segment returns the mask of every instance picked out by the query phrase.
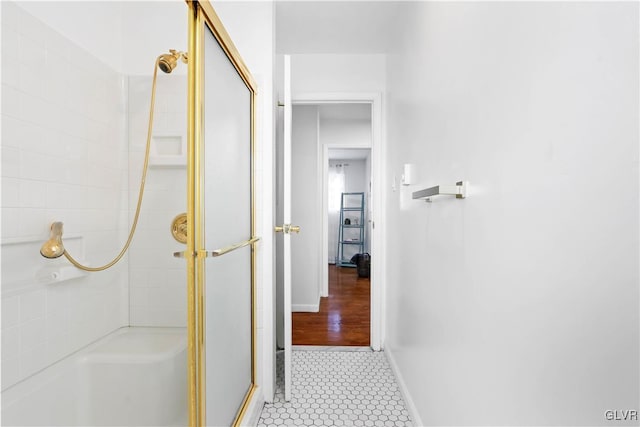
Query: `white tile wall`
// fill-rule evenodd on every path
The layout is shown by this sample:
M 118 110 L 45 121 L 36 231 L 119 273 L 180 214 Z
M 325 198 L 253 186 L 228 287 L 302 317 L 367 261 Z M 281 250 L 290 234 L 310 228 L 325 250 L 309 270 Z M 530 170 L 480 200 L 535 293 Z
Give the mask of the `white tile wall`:
M 186 327 L 186 268 L 184 259 L 173 258 L 173 253 L 184 250 L 186 246 L 175 241 L 170 232 L 171 222 L 175 216 L 186 211 L 186 167 L 159 168 L 151 165 L 148 170 L 145 192 L 137 235 L 130 249 L 130 317 L 132 326 L 159 326 Z M 144 156 L 151 89 L 151 77 L 136 76 L 129 78 L 129 126 L 130 148 L 129 191 L 130 216 L 134 214 Z M 183 136 L 186 128 L 187 83 L 186 76 L 177 74 L 159 74 L 157 84 L 154 134 Z
M 47 240 L 49 223 L 57 220 L 65 222 L 65 236 L 80 235 L 79 244 L 68 242 L 75 256 L 96 265 L 110 260 L 126 237 L 128 202 L 121 194 L 127 190 L 128 151 L 125 130 L 126 123 L 122 77 L 89 54 L 24 11 L 16 3 L 2 1 L 2 250 L 2 390 L 111 331 L 128 323 L 127 260 L 112 270 L 53 285 L 37 283 L 36 274 L 41 267 L 55 265 L 56 261 L 44 260 L 38 253 L 39 242 Z

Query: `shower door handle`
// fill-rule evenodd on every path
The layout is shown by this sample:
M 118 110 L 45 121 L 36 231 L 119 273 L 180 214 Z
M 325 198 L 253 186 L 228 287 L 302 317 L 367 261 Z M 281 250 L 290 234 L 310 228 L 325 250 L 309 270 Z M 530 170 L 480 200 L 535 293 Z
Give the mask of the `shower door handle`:
M 250 239 L 237 244 L 214 250 L 215 251 L 207 252 L 206 256 L 217 257 L 221 256 L 246 246 L 251 245 L 256 242 L 260 240 L 260 237 L 254 237 Z
M 260 237 L 255 237 L 239 243 L 222 248 L 211 251 L 202 250 L 188 254 L 187 251 L 174 252 L 173 256 L 177 258 L 184 258 L 188 256 L 196 257 L 200 256 L 205 257 L 218 257 L 224 255 L 228 253 L 252 244 L 258 242 L 260 239 Z

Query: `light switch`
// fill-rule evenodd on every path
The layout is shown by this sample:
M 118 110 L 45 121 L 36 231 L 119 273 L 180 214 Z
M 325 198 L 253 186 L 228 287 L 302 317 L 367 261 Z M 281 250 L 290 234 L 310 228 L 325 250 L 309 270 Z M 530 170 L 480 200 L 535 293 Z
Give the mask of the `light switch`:
M 412 164 L 404 164 L 403 167 L 403 172 L 401 180 L 402 185 L 403 185 L 407 186 L 412 184 L 413 180 L 413 173 L 414 173 L 413 169 L 414 169 Z

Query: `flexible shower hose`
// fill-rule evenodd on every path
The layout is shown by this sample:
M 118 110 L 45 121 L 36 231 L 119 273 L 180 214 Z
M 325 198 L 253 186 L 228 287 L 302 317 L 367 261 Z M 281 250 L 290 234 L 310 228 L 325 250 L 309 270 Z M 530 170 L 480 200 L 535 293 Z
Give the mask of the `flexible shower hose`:
M 117 256 L 111 262 L 99 267 L 90 267 L 81 264 L 70 255 L 66 249 L 63 254 L 74 266 L 82 270 L 90 272 L 96 272 L 105 270 L 116 264 L 124 255 L 128 249 L 134 236 L 138 221 L 143 198 L 149 160 L 151 136 L 152 136 L 154 112 L 156 87 L 157 74 L 160 57 L 155 62 L 152 85 L 150 110 L 144 162 L 136 210 L 133 221 L 126 243 Z

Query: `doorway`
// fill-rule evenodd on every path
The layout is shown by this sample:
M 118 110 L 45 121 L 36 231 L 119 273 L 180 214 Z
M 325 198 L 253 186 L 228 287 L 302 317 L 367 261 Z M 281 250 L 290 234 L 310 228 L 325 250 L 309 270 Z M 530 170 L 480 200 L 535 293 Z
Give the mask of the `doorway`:
M 298 103 L 294 102 L 292 116 L 292 218 L 303 230 L 292 241 L 292 329 L 294 345 L 346 345 L 371 346 L 371 290 L 369 277 L 359 277 L 356 265 L 348 263 L 356 253 L 372 253 L 371 244 L 373 220 L 372 203 L 372 152 L 373 134 L 371 102 L 336 102 Z M 341 194 L 350 192 L 361 194 L 361 212 L 348 212 L 340 219 Z M 336 267 L 336 255 L 339 250 L 346 263 Z M 338 227 L 338 222 L 349 222 L 347 226 Z M 337 235 L 344 231 L 342 238 Z
M 329 269 L 319 267 L 328 265 L 328 215 L 321 215 L 326 212 L 327 200 L 323 176 L 328 166 L 328 150 L 330 143 L 320 145 L 318 141 L 330 135 L 320 130 L 318 108 L 327 105 L 359 104 L 368 110 L 370 133 L 368 142 L 360 145 L 348 146 L 355 143 L 353 139 L 341 140 L 338 148 L 369 148 L 371 167 L 371 198 L 369 202 L 371 223 L 370 244 L 371 251 L 379 259 L 384 259 L 383 207 L 381 201 L 383 172 L 382 167 L 382 96 L 377 93 L 297 93 L 292 99 L 286 97 L 289 83 L 287 57 L 285 55 L 284 68 L 284 103 L 280 103 L 278 122 L 285 124 L 277 130 L 276 161 L 277 181 L 276 216 L 278 225 L 282 219 L 282 207 L 287 206 L 286 191 L 288 181 L 293 194 L 295 185 L 301 186 L 306 193 L 307 202 L 301 205 L 322 218 L 306 225 L 297 212 L 290 212 L 290 220 L 300 227 L 300 233 L 294 236 L 290 243 L 299 242 L 309 231 L 320 242 L 307 247 L 306 252 L 293 247 L 290 253 L 300 255 L 305 263 L 312 259 L 317 268 L 298 269 L 303 271 L 302 280 L 311 281 L 315 297 L 308 305 L 306 312 L 318 312 L 321 298 L 329 295 L 328 283 Z M 284 392 L 285 400 L 289 399 L 291 375 L 291 309 L 283 310 L 285 305 L 293 306 L 299 304 L 295 309 L 306 308 L 294 299 L 293 284 L 284 285 L 287 275 L 281 272 L 291 271 L 281 266 L 287 260 L 282 251 L 282 238 L 277 238 L 276 243 L 276 279 L 277 289 L 276 325 L 278 348 L 284 348 Z M 375 351 L 381 350 L 383 339 L 383 325 L 384 265 L 371 263 L 370 300 L 370 328 L 369 347 Z M 302 162 L 287 161 L 287 148 L 299 143 L 303 140 L 307 153 Z M 313 129 L 302 136 L 292 135 L 292 111 L 295 107 L 294 124 L 305 119 Z M 285 172 L 287 164 L 301 169 L 307 175 L 301 179 L 292 171 L 295 178 L 287 180 Z M 299 267 L 292 255 L 288 262 Z M 311 193 L 317 197 L 308 198 Z
M 362 104 L 350 109 L 350 113 L 345 114 L 351 105 L 340 106 L 338 120 L 328 120 L 322 111 L 330 110 L 335 106 L 324 106 L 320 109 L 319 134 L 325 136 L 322 153 L 323 210 L 324 233 L 322 247 L 326 249 L 327 264 L 321 264 L 323 283 L 318 310 L 313 312 L 293 312 L 292 317 L 292 345 L 347 346 L 370 346 L 371 283 L 370 279 L 371 193 L 371 148 L 343 148 L 370 144 L 370 107 Z

